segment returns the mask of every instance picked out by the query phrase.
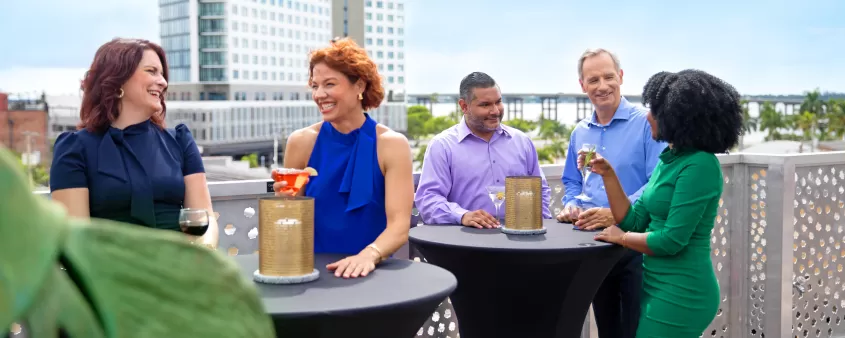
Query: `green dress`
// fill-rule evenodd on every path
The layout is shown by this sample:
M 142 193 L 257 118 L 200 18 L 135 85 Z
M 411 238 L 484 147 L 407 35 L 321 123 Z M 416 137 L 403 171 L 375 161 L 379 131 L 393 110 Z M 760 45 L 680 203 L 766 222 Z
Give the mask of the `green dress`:
M 710 255 L 710 240 L 723 187 L 723 179 L 720 163 L 714 154 L 693 150 L 674 150 L 667 147 L 660 156 L 660 161 L 656 167 L 642 195 L 631 208 L 619 226 L 622 230 L 648 233 L 647 244 L 653 254 L 643 256 L 643 280 L 642 309 L 636 337 L 698 338 L 713 320 L 718 310 L 720 298 L 720 292 Z

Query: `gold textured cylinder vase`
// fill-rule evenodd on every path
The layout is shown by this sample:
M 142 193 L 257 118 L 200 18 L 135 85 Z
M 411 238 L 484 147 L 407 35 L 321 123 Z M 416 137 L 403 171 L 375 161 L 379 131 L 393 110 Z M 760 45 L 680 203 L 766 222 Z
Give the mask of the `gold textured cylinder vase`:
M 538 176 L 508 176 L 505 180 L 505 222 L 503 231 L 510 230 L 514 230 L 516 233 L 535 234 L 543 233 L 542 196 L 542 179 Z
M 259 198 L 259 229 L 258 269 L 255 273 L 256 281 L 277 284 L 291 284 L 311 281 L 317 278 L 318 273 L 314 266 L 314 199 L 310 197 L 294 197 L 284 196 L 280 197 L 267 197 Z

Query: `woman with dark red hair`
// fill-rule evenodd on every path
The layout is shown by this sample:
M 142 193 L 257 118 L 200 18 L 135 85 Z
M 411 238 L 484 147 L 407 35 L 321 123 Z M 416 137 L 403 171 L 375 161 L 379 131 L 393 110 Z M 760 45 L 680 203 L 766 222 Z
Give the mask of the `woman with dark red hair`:
M 82 82 L 83 97 L 78 131 L 62 133 L 56 140 L 51 171 L 50 186 L 53 200 L 65 206 L 71 216 L 102 218 L 154 228 L 179 231 L 178 219 L 181 208 L 201 208 L 213 213 L 201 156 L 189 129 L 181 123 L 173 129 L 165 128 L 165 97 L 168 84 L 168 70 L 165 54 L 161 47 L 147 40 L 131 39 L 114 39 L 99 48 Z M 217 245 L 218 233 L 215 217 L 210 217 L 210 227 L 198 243 L 213 247 Z
M 379 106 L 384 98 L 384 91 L 376 65 L 368 56 L 366 51 L 347 38 L 333 41 L 331 45 L 315 51 L 311 55 L 309 85 L 323 121 L 293 132 L 288 138 L 284 155 L 284 167 L 300 169 L 311 167 L 319 172 L 302 192 L 315 200 L 315 252 L 340 253 L 350 256 L 326 266 L 339 277 L 352 278 L 365 276 L 376 268 L 377 264 L 395 252 L 407 241 L 413 200 L 412 158 L 408 141 L 404 136 L 373 120 L 366 112 Z M 273 184 L 278 193 L 285 185 L 283 181 Z

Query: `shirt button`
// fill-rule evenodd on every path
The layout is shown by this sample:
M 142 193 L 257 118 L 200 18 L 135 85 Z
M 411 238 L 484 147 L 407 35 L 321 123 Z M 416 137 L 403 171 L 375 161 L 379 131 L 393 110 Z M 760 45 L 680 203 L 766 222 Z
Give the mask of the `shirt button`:
M 606 146 L 605 148 L 603 145 L 602 150 L 606 150 Z
M 491 162 L 496 163 L 496 161 L 494 160 Z
M 604 128 L 603 127 L 603 131 L 606 131 L 608 129 Z

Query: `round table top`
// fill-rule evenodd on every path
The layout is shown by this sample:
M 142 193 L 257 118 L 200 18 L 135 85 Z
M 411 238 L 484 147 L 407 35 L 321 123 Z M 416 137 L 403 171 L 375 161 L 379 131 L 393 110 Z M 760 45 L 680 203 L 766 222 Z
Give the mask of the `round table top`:
M 265 308 L 270 315 L 280 317 L 294 317 L 314 315 L 340 314 L 395 307 L 401 305 L 406 306 L 435 298 L 442 301 L 457 287 L 456 277 L 446 270 L 430 264 L 407 260 L 389 259 L 379 264 L 377 268 L 366 277 L 350 278 L 336 277 L 324 267 L 347 256 L 332 254 L 315 254 L 315 268 L 321 273 L 317 280 L 308 283 L 283 285 L 255 283 Z M 258 269 L 258 254 L 233 256 L 243 273 L 248 279 L 252 280 L 254 271 Z
M 543 225 L 547 230 L 546 234 L 536 235 L 517 235 L 503 234 L 499 228 L 491 229 L 481 229 L 459 225 L 428 225 L 416 226 L 410 230 L 409 238 L 412 243 L 416 244 L 473 249 L 477 250 L 502 251 L 534 252 L 538 253 L 551 252 L 580 251 L 594 249 L 606 249 L 615 245 L 594 240 L 595 231 L 574 230 L 572 223 L 560 223 L 553 219 L 544 219 Z

